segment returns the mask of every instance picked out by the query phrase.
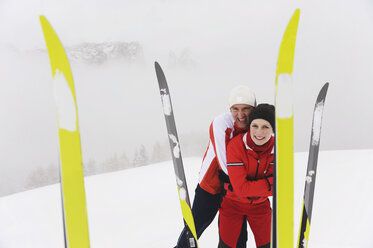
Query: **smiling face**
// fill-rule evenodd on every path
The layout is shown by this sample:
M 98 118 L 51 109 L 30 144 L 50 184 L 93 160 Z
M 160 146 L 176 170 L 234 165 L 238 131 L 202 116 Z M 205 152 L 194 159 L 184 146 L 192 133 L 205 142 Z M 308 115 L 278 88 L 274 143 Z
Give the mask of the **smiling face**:
M 248 119 L 249 116 L 251 112 L 254 108 L 252 106 L 245 104 L 234 104 L 230 109 L 232 115 L 238 127 L 243 128 L 247 127 Z
M 273 130 L 271 124 L 267 121 L 263 119 L 255 119 L 251 122 L 250 127 L 250 134 L 251 138 L 255 144 L 259 146 L 263 145 L 269 141 L 273 133 Z

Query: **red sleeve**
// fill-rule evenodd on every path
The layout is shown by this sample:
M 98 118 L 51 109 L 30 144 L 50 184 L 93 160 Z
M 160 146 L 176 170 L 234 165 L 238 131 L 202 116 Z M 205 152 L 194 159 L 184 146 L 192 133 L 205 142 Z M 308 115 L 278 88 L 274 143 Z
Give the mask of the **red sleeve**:
M 228 172 L 231 183 L 234 191 L 238 196 L 247 197 L 265 197 L 272 196 L 273 192 L 270 186 L 272 179 L 246 180 L 247 175 L 246 168 L 244 162 L 249 160 L 243 158 L 247 156 L 242 143 L 242 136 L 240 135 L 231 140 L 232 141 L 228 144 L 227 151 L 227 160 Z

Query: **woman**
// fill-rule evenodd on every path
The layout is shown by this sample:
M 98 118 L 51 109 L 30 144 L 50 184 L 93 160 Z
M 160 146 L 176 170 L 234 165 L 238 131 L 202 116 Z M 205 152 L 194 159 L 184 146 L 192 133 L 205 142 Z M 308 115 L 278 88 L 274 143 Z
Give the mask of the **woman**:
M 249 132 L 238 135 L 229 142 L 227 149 L 227 163 L 229 176 L 231 185 L 226 185 L 227 193 L 224 197 L 220 210 L 219 225 L 219 248 L 235 248 L 242 226 L 243 216 L 247 220 L 254 235 L 257 248 L 270 248 L 271 218 L 271 209 L 268 197 L 272 196 L 274 148 L 274 140 L 275 110 L 273 105 L 265 104 L 260 104 L 250 113 L 248 125 L 249 127 Z

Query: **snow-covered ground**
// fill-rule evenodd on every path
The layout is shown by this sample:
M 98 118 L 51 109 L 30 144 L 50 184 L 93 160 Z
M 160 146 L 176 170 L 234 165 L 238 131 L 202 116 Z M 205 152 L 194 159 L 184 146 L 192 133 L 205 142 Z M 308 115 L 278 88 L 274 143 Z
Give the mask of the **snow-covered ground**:
M 91 247 L 96 248 L 134 247 L 145 248 L 173 247 L 183 226 L 172 163 L 170 161 L 144 167 L 106 174 L 88 177 L 85 182 L 86 187 Z M 324 151 L 320 153 L 311 229 L 309 244 L 308 248 L 348 248 L 373 247 L 373 241 L 370 236 L 373 213 L 373 200 L 371 191 L 373 184 L 371 177 L 373 170 L 373 150 L 347 150 L 345 151 Z M 49 186 L 0 198 L 0 248 L 26 248 L 30 247 L 45 248 L 64 248 L 63 237 L 61 203 L 59 185 Z M 295 158 L 295 237 L 298 233 L 306 164 L 308 153 L 296 153 Z M 184 162 L 190 193 L 192 200 L 197 180 L 201 158 L 186 158 Z M 216 218 L 200 239 L 200 247 L 217 247 L 218 239 Z M 249 236 L 248 248 L 255 247 L 252 236 Z

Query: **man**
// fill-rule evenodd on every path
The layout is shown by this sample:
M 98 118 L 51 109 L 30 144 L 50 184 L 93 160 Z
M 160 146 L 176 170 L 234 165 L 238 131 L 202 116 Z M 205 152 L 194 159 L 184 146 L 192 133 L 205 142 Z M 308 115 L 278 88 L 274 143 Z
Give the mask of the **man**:
M 203 159 L 202 166 L 199 175 L 199 183 L 195 191 L 195 195 L 192 207 L 192 211 L 195 223 L 197 238 L 201 236 L 204 230 L 208 227 L 215 217 L 218 211 L 223 194 L 223 183 L 228 181 L 228 174 L 226 162 L 226 148 L 230 139 L 237 135 L 249 131 L 247 126 L 249 115 L 256 105 L 256 100 L 255 95 L 247 86 L 237 86 L 231 90 L 229 98 L 230 109 L 230 113 L 223 114 L 216 117 L 211 124 L 209 130 L 210 141 Z M 237 248 L 246 248 L 247 232 L 246 221 L 243 221 L 241 233 L 237 244 Z M 185 227 L 178 240 L 177 248 L 188 248 L 187 241 L 185 234 Z

